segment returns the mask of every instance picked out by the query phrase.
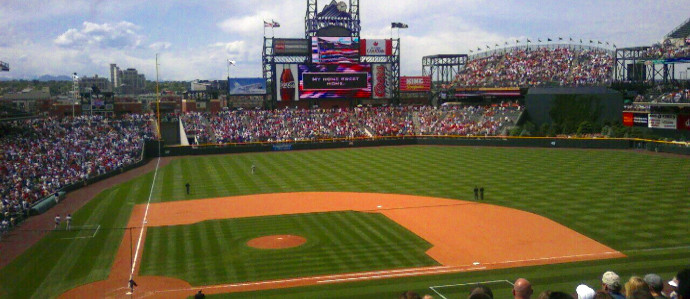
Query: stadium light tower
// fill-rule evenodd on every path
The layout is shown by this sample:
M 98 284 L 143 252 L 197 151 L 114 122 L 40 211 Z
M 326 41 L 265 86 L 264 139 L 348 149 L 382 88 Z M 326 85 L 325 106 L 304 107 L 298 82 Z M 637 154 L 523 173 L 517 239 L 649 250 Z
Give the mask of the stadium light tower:
M 74 98 L 71 107 L 72 105 L 72 116 L 74 119 L 75 115 L 75 106 L 78 101 L 79 93 L 79 77 L 78 77 L 76 72 L 74 72 L 72 76 L 73 85 L 72 92 Z

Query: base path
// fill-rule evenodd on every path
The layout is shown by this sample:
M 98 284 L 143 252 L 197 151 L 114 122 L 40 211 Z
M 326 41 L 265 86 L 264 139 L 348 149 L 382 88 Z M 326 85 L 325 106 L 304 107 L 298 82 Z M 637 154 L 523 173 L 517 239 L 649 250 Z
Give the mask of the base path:
M 234 292 L 377 279 L 461 272 L 623 257 L 625 255 L 579 233 L 544 217 L 528 212 L 492 205 L 464 201 L 407 195 L 386 194 L 319 192 L 266 194 L 158 203 L 150 204 L 147 226 L 162 226 L 191 224 L 205 220 L 350 210 L 383 214 L 433 245 L 426 253 L 442 266 L 353 273 L 207 286 L 192 287 L 187 283 L 178 279 L 134 276 L 139 286 L 136 292 L 138 296 L 165 298 L 183 298 L 194 295 L 201 288 L 208 294 Z M 129 238 L 125 235 L 108 281 L 82 286 L 63 294 L 65 298 L 88 296 L 113 297 L 123 296 L 129 268 Z M 146 205 L 136 205 L 129 224 L 141 223 Z M 133 238 L 138 238 L 137 231 Z

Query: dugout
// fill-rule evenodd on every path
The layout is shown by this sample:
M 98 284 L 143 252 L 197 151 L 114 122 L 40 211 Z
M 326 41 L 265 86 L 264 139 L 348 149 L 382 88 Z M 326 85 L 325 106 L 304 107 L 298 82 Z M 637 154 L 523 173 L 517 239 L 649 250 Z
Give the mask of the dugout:
M 573 124 L 576 128 L 581 122 L 588 121 L 594 124 L 615 123 L 621 121 L 624 101 L 622 94 L 617 91 L 603 87 L 557 87 L 553 88 L 539 87 L 529 89 L 525 99 L 526 110 L 530 121 L 536 125 L 537 127 L 545 123 Z

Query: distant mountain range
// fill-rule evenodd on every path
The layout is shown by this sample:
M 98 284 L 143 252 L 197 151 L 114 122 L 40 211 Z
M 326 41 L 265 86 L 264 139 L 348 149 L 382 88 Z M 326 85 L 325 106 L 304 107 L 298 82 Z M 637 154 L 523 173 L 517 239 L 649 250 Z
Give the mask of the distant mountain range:
M 50 75 L 43 75 L 39 77 L 31 79 L 21 78 L 10 78 L 0 77 L 0 81 L 24 80 L 37 80 L 42 82 L 53 81 L 72 81 L 71 76 L 63 75 L 56 75 L 58 76 Z

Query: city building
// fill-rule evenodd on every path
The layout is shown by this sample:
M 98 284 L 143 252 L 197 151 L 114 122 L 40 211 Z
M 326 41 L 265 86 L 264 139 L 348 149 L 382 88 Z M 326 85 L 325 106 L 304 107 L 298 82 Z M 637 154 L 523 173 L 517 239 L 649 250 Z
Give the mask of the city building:
M 110 67 L 111 78 L 110 82 L 113 92 L 117 94 L 140 94 L 145 92 L 146 84 L 146 79 L 143 74 L 139 74 L 137 70 L 133 68 L 129 68 L 125 70 L 121 70 L 116 64 L 111 64 Z
M 86 92 L 90 91 L 95 85 L 99 90 L 101 92 L 107 92 L 112 90 L 112 85 L 110 81 L 106 78 L 97 76 L 99 75 L 95 75 L 92 77 L 83 77 L 79 78 L 79 88 L 80 92 Z

